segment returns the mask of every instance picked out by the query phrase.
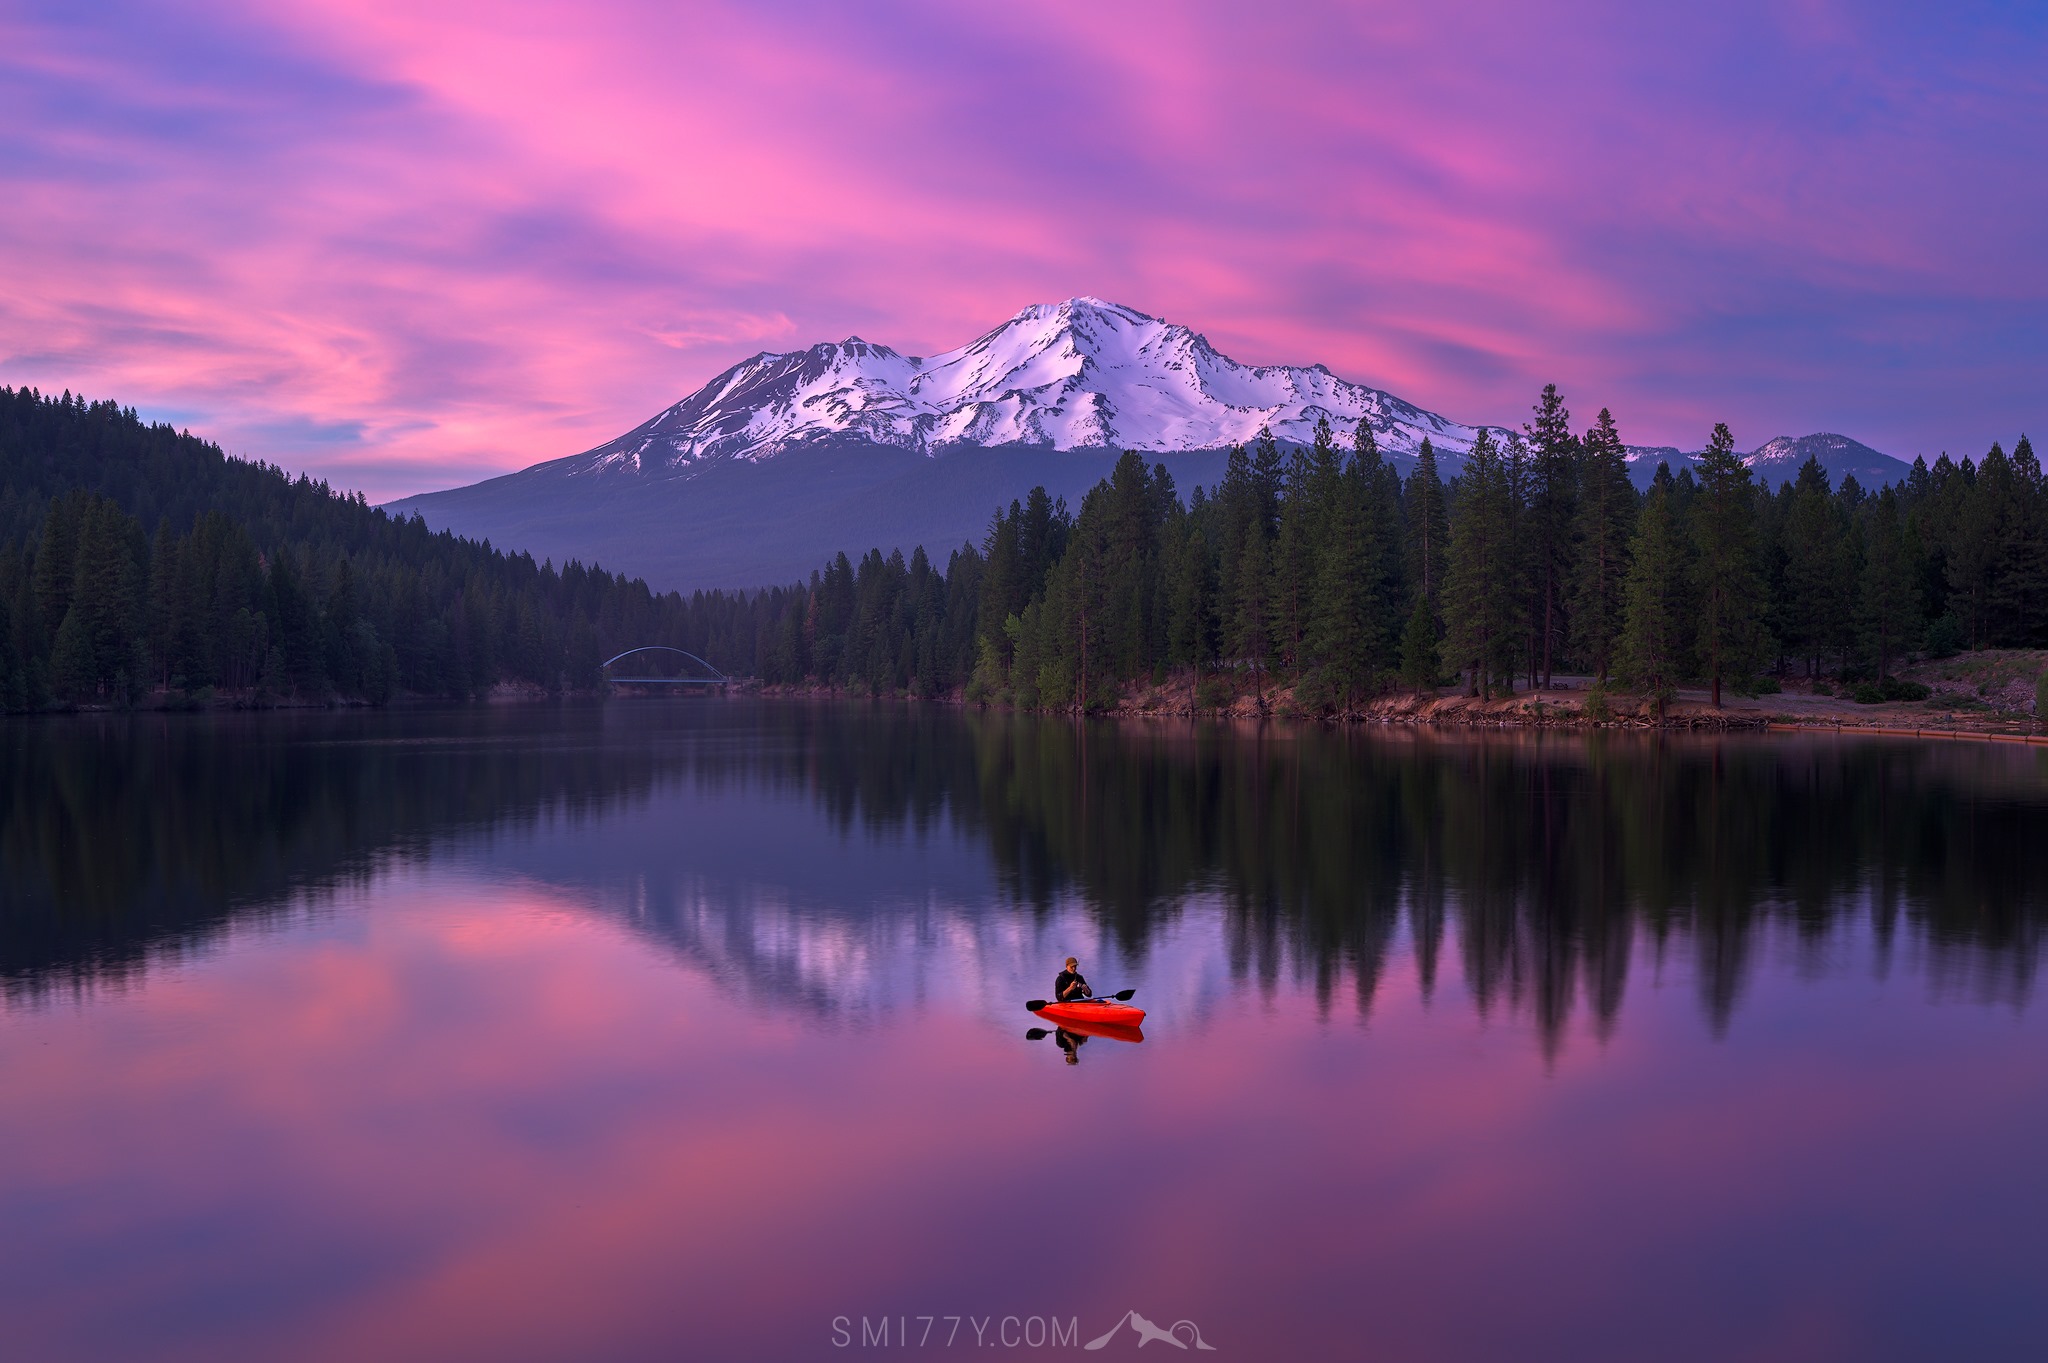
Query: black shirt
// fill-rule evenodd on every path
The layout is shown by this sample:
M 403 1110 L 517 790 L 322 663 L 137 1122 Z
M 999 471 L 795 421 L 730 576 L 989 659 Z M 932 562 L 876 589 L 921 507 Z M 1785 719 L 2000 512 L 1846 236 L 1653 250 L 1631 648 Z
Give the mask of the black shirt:
M 1069 990 L 1071 985 L 1080 985 L 1079 990 L 1071 997 L 1083 997 L 1088 993 L 1088 987 L 1084 977 L 1077 972 L 1062 970 L 1056 978 L 1054 991 L 1055 1001 L 1064 1001 L 1070 998 Z

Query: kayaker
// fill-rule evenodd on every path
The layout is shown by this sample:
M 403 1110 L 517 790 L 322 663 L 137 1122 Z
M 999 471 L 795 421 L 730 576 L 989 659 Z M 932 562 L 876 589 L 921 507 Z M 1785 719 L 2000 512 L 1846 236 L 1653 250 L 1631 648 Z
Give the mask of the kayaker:
M 1062 1002 L 1091 998 L 1092 992 L 1086 980 L 1079 972 L 1077 957 L 1068 957 L 1065 963 L 1065 967 L 1056 977 L 1054 992 L 1055 1001 Z

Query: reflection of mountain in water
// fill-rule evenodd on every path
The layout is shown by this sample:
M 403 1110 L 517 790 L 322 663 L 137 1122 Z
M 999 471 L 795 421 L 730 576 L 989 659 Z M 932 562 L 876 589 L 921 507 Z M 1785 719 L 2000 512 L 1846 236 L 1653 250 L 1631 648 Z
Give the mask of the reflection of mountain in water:
M 585 897 L 749 994 L 819 1013 L 922 993 L 925 945 L 945 936 L 952 960 L 1006 968 L 1032 950 L 1055 910 L 1077 902 L 1135 959 L 1194 901 L 1221 905 L 1232 972 L 1269 988 L 1284 977 L 1366 1005 L 1399 942 L 1430 989 L 1450 953 L 1479 1008 L 1527 1010 L 1552 1042 L 1581 1007 L 1610 1024 L 1634 962 L 1685 953 L 1715 1025 L 1725 1023 L 1762 956 L 1787 952 L 1803 970 L 1830 971 L 1830 947 L 1853 928 L 1943 986 L 2016 1003 L 2026 998 L 2040 954 L 2048 872 L 2032 851 L 2048 828 L 2048 753 L 1892 741 L 1478 737 L 1277 726 L 1098 724 L 922 709 L 690 702 L 584 708 L 301 716 L 96 719 L 8 724 L 0 796 L 0 978 L 12 995 L 125 974 L 156 954 L 185 952 L 233 922 L 271 918 L 387 861 L 470 850 L 494 871 L 531 876 Z

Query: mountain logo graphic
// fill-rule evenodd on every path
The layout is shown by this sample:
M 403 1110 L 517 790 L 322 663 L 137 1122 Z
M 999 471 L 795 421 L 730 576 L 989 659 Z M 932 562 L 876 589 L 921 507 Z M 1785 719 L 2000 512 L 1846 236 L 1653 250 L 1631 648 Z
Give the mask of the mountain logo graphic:
M 1181 1320 L 1166 1328 L 1161 1328 L 1133 1309 L 1102 1335 L 1084 1344 L 1086 1350 L 1101 1350 L 1128 1324 L 1137 1335 L 1139 1347 L 1156 1342 L 1165 1343 L 1183 1351 L 1191 1346 L 1198 1351 L 1217 1351 L 1204 1340 L 1198 1327 L 1191 1321 Z

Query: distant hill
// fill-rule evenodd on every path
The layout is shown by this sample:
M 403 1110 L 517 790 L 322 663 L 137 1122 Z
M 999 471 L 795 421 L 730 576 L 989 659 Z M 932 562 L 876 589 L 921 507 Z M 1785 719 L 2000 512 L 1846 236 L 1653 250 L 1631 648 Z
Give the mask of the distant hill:
M 1798 471 L 1811 456 L 1829 473 L 1831 485 L 1839 486 L 1845 476 L 1853 475 L 1865 489 L 1874 489 L 1904 480 L 1911 465 L 1840 434 L 1817 433 L 1798 438 L 1779 436 L 1743 457 L 1758 483 L 1772 489 L 1797 479 Z M 1683 452 L 1674 446 L 1629 446 L 1628 453 L 1631 476 L 1638 487 L 1647 487 L 1660 463 L 1671 463 L 1674 473 L 1684 465 L 1697 463 L 1703 451 Z

